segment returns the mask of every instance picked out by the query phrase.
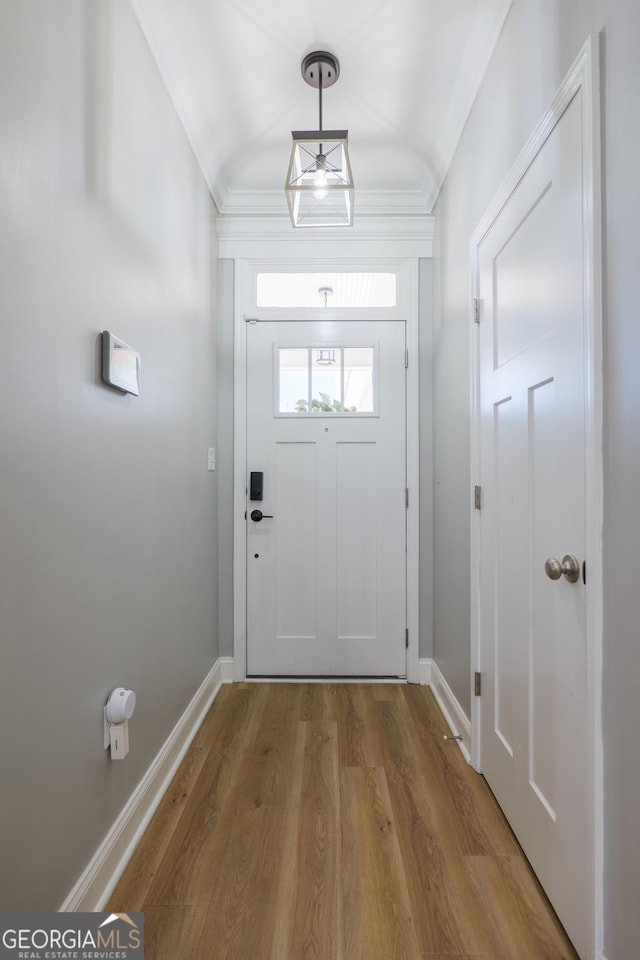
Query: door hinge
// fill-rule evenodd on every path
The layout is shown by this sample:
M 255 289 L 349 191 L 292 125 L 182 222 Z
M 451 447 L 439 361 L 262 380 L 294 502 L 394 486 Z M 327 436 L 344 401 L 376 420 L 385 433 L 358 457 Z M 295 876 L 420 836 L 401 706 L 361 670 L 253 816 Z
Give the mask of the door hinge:
M 405 648 L 408 649 L 409 645 L 409 629 L 410 628 L 406 627 L 405 632 Z
M 409 491 L 408 487 L 406 488 L 405 489 L 405 508 L 409 508 Z
M 474 485 L 474 506 L 476 510 L 481 510 L 481 485 Z
M 476 297 L 473 300 L 473 311 L 474 323 L 479 324 L 480 320 L 479 313 L 479 301 Z
M 404 357 L 405 368 L 408 368 L 409 364 L 409 353 L 408 349 L 405 349 L 405 359 Z
M 481 696 L 481 672 L 475 672 L 474 679 L 474 688 L 475 696 L 477 697 Z

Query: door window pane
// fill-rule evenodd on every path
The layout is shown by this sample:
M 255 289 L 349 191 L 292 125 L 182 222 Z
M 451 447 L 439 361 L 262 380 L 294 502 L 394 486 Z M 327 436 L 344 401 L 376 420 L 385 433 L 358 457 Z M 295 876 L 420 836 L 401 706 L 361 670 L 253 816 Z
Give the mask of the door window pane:
M 341 382 L 342 352 L 340 348 L 320 348 L 311 350 L 312 372 L 312 381 L 311 413 L 331 414 L 343 411 Z
M 309 391 L 309 352 L 307 348 L 297 349 L 279 349 L 279 391 L 278 412 L 283 413 L 294 413 L 307 408 Z
M 311 416 L 332 416 L 377 415 L 375 366 L 376 350 L 374 346 L 360 347 L 331 346 L 278 349 L 276 374 L 277 382 L 276 415 Z
M 345 347 L 343 352 L 344 382 L 344 407 L 347 411 L 354 410 L 363 413 L 374 413 L 374 347 L 363 347 L 351 348 Z

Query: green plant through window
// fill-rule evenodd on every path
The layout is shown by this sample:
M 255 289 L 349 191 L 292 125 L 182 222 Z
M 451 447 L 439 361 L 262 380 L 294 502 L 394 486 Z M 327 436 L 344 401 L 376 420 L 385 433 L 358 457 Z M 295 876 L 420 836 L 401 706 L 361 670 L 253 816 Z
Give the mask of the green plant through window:
M 329 394 L 319 392 L 319 398 L 314 397 L 311 401 L 311 412 L 324 412 L 328 413 L 339 412 L 357 412 L 357 407 L 352 405 L 348 407 L 343 406 L 339 399 L 335 399 L 331 400 Z M 309 408 L 308 400 L 303 399 L 299 399 L 296 404 L 296 412 L 303 413 L 309 413 Z

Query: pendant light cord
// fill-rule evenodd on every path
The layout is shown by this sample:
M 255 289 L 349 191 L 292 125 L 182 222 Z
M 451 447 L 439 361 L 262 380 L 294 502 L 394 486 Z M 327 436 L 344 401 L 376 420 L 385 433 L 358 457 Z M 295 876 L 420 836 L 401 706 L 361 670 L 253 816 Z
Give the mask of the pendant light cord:
M 323 88 L 322 83 L 323 78 L 322 73 L 322 64 L 320 64 L 319 71 L 319 82 L 318 86 L 319 94 L 319 129 L 321 132 L 323 128 L 322 125 L 323 121 L 322 108 L 322 92 Z M 319 155 L 322 156 L 322 142 L 319 145 Z

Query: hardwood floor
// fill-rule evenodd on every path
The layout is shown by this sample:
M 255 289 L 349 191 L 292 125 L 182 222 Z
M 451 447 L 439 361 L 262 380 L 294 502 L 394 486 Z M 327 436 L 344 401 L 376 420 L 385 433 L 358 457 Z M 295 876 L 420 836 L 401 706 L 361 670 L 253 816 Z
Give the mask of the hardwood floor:
M 145 912 L 145 960 L 478 960 L 578 960 L 483 779 L 466 763 L 454 743 L 442 740 L 447 728 L 429 688 L 409 685 L 371 684 L 240 684 L 223 686 L 106 908 L 115 912 Z

